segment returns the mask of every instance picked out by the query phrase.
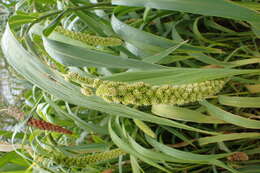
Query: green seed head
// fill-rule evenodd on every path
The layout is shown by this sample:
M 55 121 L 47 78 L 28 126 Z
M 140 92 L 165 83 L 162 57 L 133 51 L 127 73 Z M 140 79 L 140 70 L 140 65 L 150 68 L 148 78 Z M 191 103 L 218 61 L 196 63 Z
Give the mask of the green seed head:
M 97 153 L 90 155 L 84 155 L 72 157 L 66 156 L 62 154 L 54 154 L 53 153 L 52 158 L 56 163 L 69 167 L 86 167 L 90 164 L 96 164 L 101 162 L 104 161 L 110 160 L 126 154 L 125 152 L 120 149 L 114 149 L 109 151 L 98 153 Z
M 57 27 L 55 30 L 60 33 L 64 35 L 73 39 L 78 40 L 85 43 L 89 45 L 96 46 L 118 46 L 123 44 L 123 41 L 118 38 L 112 37 L 105 37 L 95 36 L 87 34 L 86 34 L 79 32 L 75 32 L 67 30 L 61 27 Z
M 117 103 L 128 104 L 142 105 L 163 104 L 174 104 L 181 105 L 201 100 L 205 98 L 215 94 L 220 91 L 223 86 L 224 86 L 224 82 L 220 81 L 212 80 L 214 81 L 208 81 L 197 83 L 192 84 L 171 86 L 172 85 L 153 86 L 143 83 L 133 83 L 135 84 L 120 83 L 118 87 L 115 86 L 117 85 L 115 82 L 112 88 L 107 86 L 111 86 L 111 82 L 106 84 L 101 85 L 97 90 L 96 94 L 99 96 L 112 96 L 112 100 L 116 100 Z
M 98 79 L 87 78 L 79 77 L 75 74 L 69 74 L 70 78 L 75 78 L 82 82 L 84 81 L 92 85 L 93 88 L 96 88 L 96 95 L 99 96 L 108 102 L 116 103 L 140 105 L 166 104 L 175 104 L 180 105 L 198 101 L 213 95 L 219 92 L 223 87 L 225 83 L 225 80 L 213 80 L 190 84 L 176 85 L 172 85 L 152 86 L 148 84 L 142 82 L 132 83 L 130 84 L 123 82 L 105 81 Z M 88 91 L 83 91 L 88 93 L 84 95 L 90 94 L 89 88 Z

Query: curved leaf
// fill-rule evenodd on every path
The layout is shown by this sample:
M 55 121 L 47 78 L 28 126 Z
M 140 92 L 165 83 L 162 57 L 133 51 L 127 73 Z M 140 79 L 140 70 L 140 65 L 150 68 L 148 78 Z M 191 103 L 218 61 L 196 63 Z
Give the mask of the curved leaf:
M 163 117 L 177 120 L 190 122 L 201 123 L 218 124 L 225 123 L 225 122 L 216 118 L 212 116 L 207 116 L 197 111 L 194 111 L 186 108 L 168 105 L 153 105 L 152 108 L 152 113 Z
M 232 124 L 246 128 L 253 129 L 260 129 L 260 121 L 253 120 L 249 119 L 236 115 L 233 114 L 225 111 L 206 101 L 202 101 L 201 104 L 206 107 L 208 111 L 211 115 L 216 117 L 217 118 Z
M 154 63 L 158 63 L 158 62 L 163 60 L 163 58 L 164 58 L 177 49 L 184 44 L 188 42 L 189 41 L 184 41 L 175 46 L 167 49 L 166 50 L 154 55 L 143 58 L 144 63 L 145 62 Z
M 165 49 L 170 48 L 176 46 L 181 43 L 173 40 L 171 40 L 158 36 L 152 34 L 144 31 L 142 31 L 127 25 L 119 20 L 113 15 L 111 20 L 111 24 L 115 32 L 122 38 L 136 48 L 137 48 L 150 55 L 152 55 L 159 52 L 164 50 Z M 187 43 L 183 45 L 177 50 L 185 52 L 213 52 L 217 53 L 221 52 L 219 49 L 209 48 L 200 47 L 192 46 Z
M 202 145 L 206 145 L 212 143 L 216 143 L 218 142 L 229 141 L 242 139 L 251 138 L 258 138 L 260 137 L 260 133 L 255 133 L 251 132 L 253 133 L 235 133 L 219 135 L 207 137 L 202 138 L 198 139 L 199 144 Z
M 109 126 L 109 130 L 110 136 L 112 140 L 117 146 L 121 148 L 125 151 L 134 156 L 137 157 L 143 161 L 153 166 L 158 168 L 159 169 L 164 170 L 166 172 L 171 173 L 163 167 L 158 164 L 152 160 L 149 159 L 144 156 L 143 153 L 136 152 L 128 143 L 129 142 L 125 140 L 125 138 L 117 134 L 115 130 L 112 127 L 111 119 L 110 118 Z M 120 130 L 122 130 L 121 128 Z
M 244 108 L 260 108 L 260 97 L 235 97 L 222 95 L 218 97 L 218 99 L 220 103 L 221 104 L 229 106 Z
M 148 63 L 146 63 L 138 60 L 122 58 L 122 57 L 104 53 L 86 48 L 84 48 L 69 44 L 49 39 L 43 36 L 43 40 L 44 46 L 49 55 L 56 60 L 61 63 L 67 66 L 88 67 L 98 67 L 121 68 L 129 68 L 145 70 L 150 69 L 161 69 L 165 67 Z
M 188 161 L 200 164 L 211 164 L 219 166 L 228 170 L 234 173 L 238 173 L 239 172 L 230 167 L 225 165 L 224 163 L 216 159 L 224 158 L 231 154 L 230 153 L 222 154 L 206 155 L 196 154 L 189 152 L 178 150 L 170 147 L 158 142 L 150 137 L 146 136 L 147 141 L 155 148 L 158 150 L 159 150 L 168 155 L 175 157 L 179 159 L 184 159 Z
M 177 85 L 190 83 L 201 82 L 206 80 L 210 80 L 222 78 L 226 78 L 231 77 L 235 75 L 246 74 L 252 74 L 259 73 L 260 71 L 260 70 L 247 70 L 225 69 L 209 69 L 187 68 L 181 68 L 171 67 L 171 69 L 159 70 L 150 70 L 138 72 L 126 72 L 103 77 L 102 79 L 109 80 L 127 82 L 132 82 L 141 81 L 149 83 L 155 85 L 170 84 Z

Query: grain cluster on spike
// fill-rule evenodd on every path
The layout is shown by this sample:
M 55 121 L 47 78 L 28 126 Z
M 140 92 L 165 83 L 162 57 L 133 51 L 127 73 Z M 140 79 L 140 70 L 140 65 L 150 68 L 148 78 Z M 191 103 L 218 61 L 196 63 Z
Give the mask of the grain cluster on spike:
M 72 132 L 71 131 L 64 128 L 60 126 L 56 125 L 53 124 L 42 120 L 39 120 L 31 118 L 31 119 L 28 120 L 27 125 L 43 130 L 52 131 L 61 133 L 66 134 L 72 134 Z
M 91 78 L 87 77 L 83 77 L 76 73 L 70 73 L 66 75 L 66 78 L 79 83 L 83 86 L 81 89 L 82 94 L 88 96 L 93 95 L 91 88 L 96 88 L 95 94 L 102 98 L 106 101 L 111 103 L 115 103 L 139 105 L 155 105 L 159 104 L 174 105 L 181 105 L 201 100 L 218 93 L 224 86 L 227 81 L 222 79 L 206 81 L 196 83 L 179 85 L 162 85 L 160 86 L 152 85 L 142 82 L 129 83 L 123 82 L 109 81 Z M 83 87 L 87 85 L 89 87 Z
M 103 37 L 87 34 L 79 32 L 75 32 L 73 31 L 67 30 L 61 27 L 57 27 L 55 30 L 60 33 L 64 35 L 73 39 L 78 40 L 90 45 L 95 46 L 118 46 L 123 44 L 123 41 L 118 38 L 112 37 Z
M 27 125 L 30 126 L 43 130 L 52 131 L 61 133 L 66 134 L 72 134 L 72 132 L 71 131 L 64 128 L 58 125 L 55 125 L 51 123 L 41 120 L 33 119 L 35 118 L 31 118 L 27 121 Z M 8 114 L 13 117 L 17 119 L 18 120 L 23 120 L 25 117 L 25 113 L 18 109 L 19 108 L 13 107 L 9 107 L 7 110 L 7 114 Z
M 85 167 L 89 164 L 96 164 L 101 162 L 104 161 L 110 160 L 126 154 L 126 152 L 125 152 L 120 149 L 113 149 L 113 150 L 97 153 L 95 153 L 91 155 L 90 154 L 83 156 L 78 156 L 72 157 L 66 156 L 62 154 L 54 154 L 52 157 L 52 158 L 56 163 L 71 167 Z

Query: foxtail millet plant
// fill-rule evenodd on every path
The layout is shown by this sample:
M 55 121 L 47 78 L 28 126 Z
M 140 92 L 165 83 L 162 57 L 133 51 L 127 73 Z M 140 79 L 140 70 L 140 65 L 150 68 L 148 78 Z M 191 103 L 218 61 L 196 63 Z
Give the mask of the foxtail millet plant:
M 58 125 L 55 125 L 51 123 L 45 121 L 32 118 L 30 118 L 27 123 L 27 125 L 33 127 L 43 130 L 52 131 L 65 134 L 72 134 L 72 131 L 66 129 Z
M 39 120 L 34 118 L 30 118 L 27 122 L 26 124 L 29 126 L 43 130 L 52 131 L 65 134 L 72 134 L 72 131 L 66 129 L 58 125 L 53 124 L 45 121 L 43 120 Z M 25 117 L 25 113 L 19 110 L 18 108 L 14 107 L 9 107 L 7 110 L 7 114 L 8 114 L 13 117 L 17 119 L 18 120 L 23 120 Z
M 95 153 L 91 155 L 90 154 L 83 156 L 78 156 L 72 157 L 66 156 L 62 154 L 54 154 L 51 156 L 53 160 L 54 161 L 58 164 L 59 164 L 70 167 L 85 167 L 90 164 L 96 164 L 105 161 L 113 159 L 119 157 L 119 156 L 127 154 L 127 153 L 122 150 L 118 148 L 119 149 L 115 149 L 108 151 L 97 153 Z
M 67 30 L 61 27 L 57 27 L 56 26 L 55 31 L 73 39 L 84 42 L 85 43 L 89 45 L 96 46 L 118 46 L 123 44 L 123 41 L 121 39 L 113 37 L 104 37 L 87 34 L 79 32 L 75 32 L 73 31 Z
M 88 96 L 92 94 L 89 87 L 96 88 L 95 95 L 99 96 L 109 103 L 119 103 L 127 105 L 129 104 L 138 105 L 154 105 L 158 104 L 177 105 L 181 105 L 201 100 L 217 93 L 222 89 L 226 82 L 227 81 L 222 79 L 206 81 L 196 83 L 179 85 L 163 85 L 159 86 L 155 85 L 151 85 L 143 82 L 138 82 L 132 83 L 109 81 L 104 81 L 99 79 L 95 79 L 87 77 L 83 77 L 76 73 L 71 72 L 64 76 L 70 80 L 80 83 L 82 86 L 81 92 L 85 95 Z

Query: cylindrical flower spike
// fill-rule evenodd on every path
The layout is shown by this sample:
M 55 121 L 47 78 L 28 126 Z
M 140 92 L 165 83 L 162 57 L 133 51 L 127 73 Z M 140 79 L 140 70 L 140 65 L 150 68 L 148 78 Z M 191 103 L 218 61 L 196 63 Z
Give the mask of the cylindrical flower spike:
M 71 131 L 64 128 L 60 126 L 56 125 L 53 124 L 42 120 L 38 120 L 36 119 L 30 118 L 27 123 L 27 125 L 43 130 L 52 131 L 65 134 L 72 134 L 72 132 Z
M 53 159 L 56 163 L 64 165 L 70 167 L 86 167 L 86 165 L 91 164 L 96 164 L 100 162 L 116 158 L 122 155 L 124 155 L 127 153 L 119 149 L 114 149 L 112 150 L 99 153 L 94 153 L 96 154 L 83 156 L 72 157 L 61 155 L 55 155 L 54 154 Z
M 95 36 L 87 34 L 86 34 L 79 32 L 70 31 L 65 29 L 61 27 L 57 27 L 55 30 L 60 33 L 64 35 L 74 39 L 77 40 L 81 41 L 87 44 L 95 46 L 118 46 L 123 44 L 123 41 L 118 38 L 112 37 L 105 37 Z
M 98 87 L 96 91 L 96 95 L 108 100 L 108 96 L 110 101 L 111 102 L 115 102 L 116 99 L 116 103 L 142 105 L 168 104 L 176 105 L 180 105 L 201 100 L 205 98 L 213 95 L 220 91 L 223 87 L 226 81 L 222 80 L 211 80 L 213 81 L 208 81 L 197 83 L 185 85 L 181 85 L 171 86 L 172 85 L 153 86 L 142 83 L 136 83 L 130 84 L 124 83 L 120 83 L 120 85 L 111 85 L 112 82 L 108 83 L 104 83 Z
M 70 73 L 66 75 L 69 79 L 84 85 L 90 86 L 97 89 L 95 95 L 102 97 L 106 101 L 111 103 L 115 103 L 139 105 L 153 105 L 160 104 L 181 105 L 201 100 L 217 93 L 222 89 L 226 82 L 226 80 L 221 79 L 201 82 L 189 84 L 177 85 L 167 85 L 155 86 L 147 84 L 143 82 L 138 82 L 129 84 L 125 82 L 105 81 L 98 79 L 94 79 L 87 77 L 82 77 L 76 73 Z M 88 96 L 85 91 L 89 90 L 84 88 L 83 86 L 82 93 Z
M 56 125 L 53 124 L 42 120 L 38 120 L 33 118 L 31 118 L 27 121 L 27 125 L 30 126 L 43 130 L 52 131 L 65 134 L 72 134 L 72 132 L 71 131 L 64 128 L 60 126 Z M 18 108 L 14 107 L 9 107 L 7 110 L 7 114 L 8 114 L 13 117 L 17 119 L 18 120 L 23 120 L 25 116 L 25 113 L 19 110 Z

